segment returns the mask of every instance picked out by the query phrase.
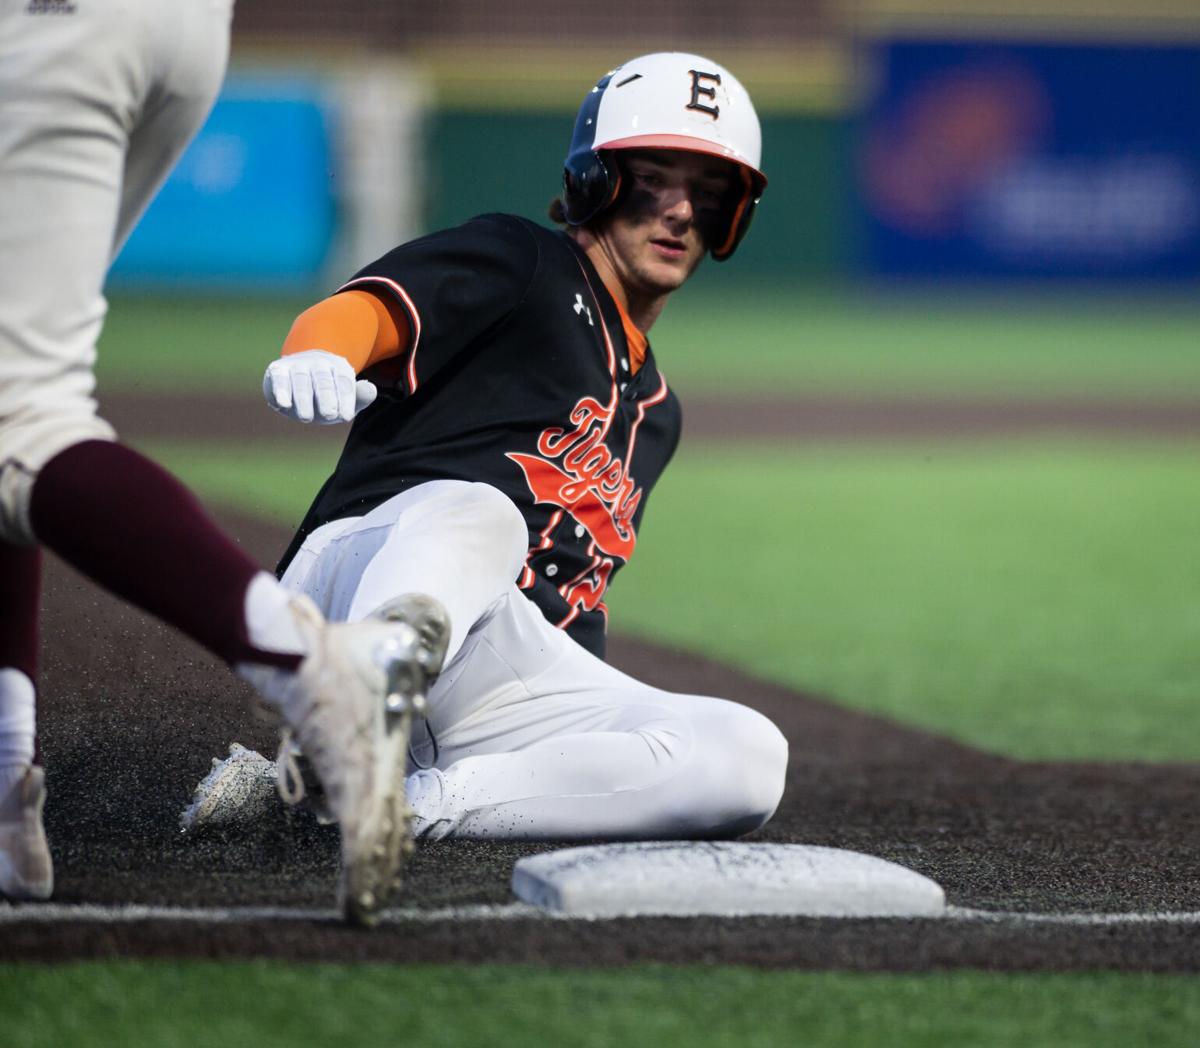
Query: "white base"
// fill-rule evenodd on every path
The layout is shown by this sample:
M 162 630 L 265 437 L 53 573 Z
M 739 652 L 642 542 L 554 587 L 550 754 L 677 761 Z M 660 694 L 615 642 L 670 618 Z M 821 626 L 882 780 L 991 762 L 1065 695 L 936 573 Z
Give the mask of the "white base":
M 571 848 L 530 856 L 515 863 L 512 890 L 523 901 L 558 914 L 580 917 L 663 915 L 736 916 L 758 914 L 827 917 L 942 917 L 946 911 L 944 892 L 937 883 L 902 866 L 863 853 L 818 846 L 738 843 L 642 842 Z

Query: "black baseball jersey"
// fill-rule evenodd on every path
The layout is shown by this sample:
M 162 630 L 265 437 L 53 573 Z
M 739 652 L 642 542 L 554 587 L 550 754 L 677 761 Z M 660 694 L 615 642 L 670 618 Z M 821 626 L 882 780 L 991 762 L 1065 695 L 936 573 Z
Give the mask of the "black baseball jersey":
M 680 406 L 659 372 L 649 348 L 641 368 L 632 375 L 621 314 L 586 255 L 569 236 L 515 216 L 492 213 L 400 246 L 362 270 L 339 290 L 356 288 L 391 294 L 408 314 L 412 342 L 403 357 L 373 367 L 364 375 L 379 384 L 379 397 L 354 420 L 335 472 L 322 487 L 278 569 L 282 573 L 308 533 L 327 522 L 366 513 L 403 490 L 437 478 L 485 482 L 504 492 L 521 510 L 530 534 L 526 566 L 517 582 L 548 619 L 602 658 L 607 614 L 603 598 L 611 577 L 631 556 L 649 492 L 676 449 L 681 429 Z

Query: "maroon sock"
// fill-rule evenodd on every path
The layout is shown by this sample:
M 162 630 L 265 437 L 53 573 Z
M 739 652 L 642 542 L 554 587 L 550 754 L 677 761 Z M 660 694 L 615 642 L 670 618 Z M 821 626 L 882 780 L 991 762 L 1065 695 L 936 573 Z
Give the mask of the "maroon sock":
M 36 686 L 38 665 L 40 582 L 41 554 L 37 547 L 13 544 L 0 540 L 0 620 L 3 626 L 0 630 L 0 668 L 14 668 L 25 674 Z
M 244 597 L 249 582 L 260 568 L 213 523 L 188 489 L 159 466 L 125 445 L 97 440 L 75 444 L 57 455 L 40 471 L 33 488 L 30 512 L 33 530 L 38 540 L 80 571 L 118 595 L 170 623 L 229 663 L 248 661 L 294 668 L 300 660 L 297 656 L 263 652 L 251 647 L 244 626 Z

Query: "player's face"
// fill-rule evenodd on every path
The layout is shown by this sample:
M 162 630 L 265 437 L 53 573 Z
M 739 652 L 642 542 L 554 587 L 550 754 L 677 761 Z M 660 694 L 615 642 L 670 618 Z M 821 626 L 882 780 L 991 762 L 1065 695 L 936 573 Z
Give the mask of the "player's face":
M 662 296 L 680 287 L 694 271 L 708 247 L 711 230 L 719 218 L 734 176 L 733 163 L 701 154 L 669 150 L 647 150 L 622 153 L 624 174 L 632 181 L 620 206 L 596 233 L 617 276 L 631 296 Z

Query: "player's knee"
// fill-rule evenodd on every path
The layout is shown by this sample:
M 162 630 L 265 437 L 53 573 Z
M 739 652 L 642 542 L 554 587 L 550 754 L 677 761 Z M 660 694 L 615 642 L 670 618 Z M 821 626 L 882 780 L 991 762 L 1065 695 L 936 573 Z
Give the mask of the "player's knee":
M 22 545 L 36 543 L 30 513 L 33 487 L 43 467 L 60 453 L 76 444 L 91 440 L 114 440 L 115 434 L 110 424 L 96 416 L 90 401 L 82 404 L 70 403 L 59 410 L 43 409 L 28 411 L 13 419 L 0 420 L 0 539 Z
M 528 530 L 521 512 L 509 497 L 490 484 L 477 482 L 469 484 L 466 497 L 469 502 L 472 518 L 483 533 L 490 536 L 505 556 L 506 572 L 510 579 L 515 579 L 524 563 L 528 547 Z
M 731 704 L 731 710 L 721 727 L 719 746 L 723 755 L 716 761 L 716 770 L 721 781 L 721 798 L 719 818 L 712 828 L 713 835 L 735 837 L 757 830 L 770 819 L 779 805 L 785 785 L 789 745 L 779 730 L 770 720 L 748 707 Z

